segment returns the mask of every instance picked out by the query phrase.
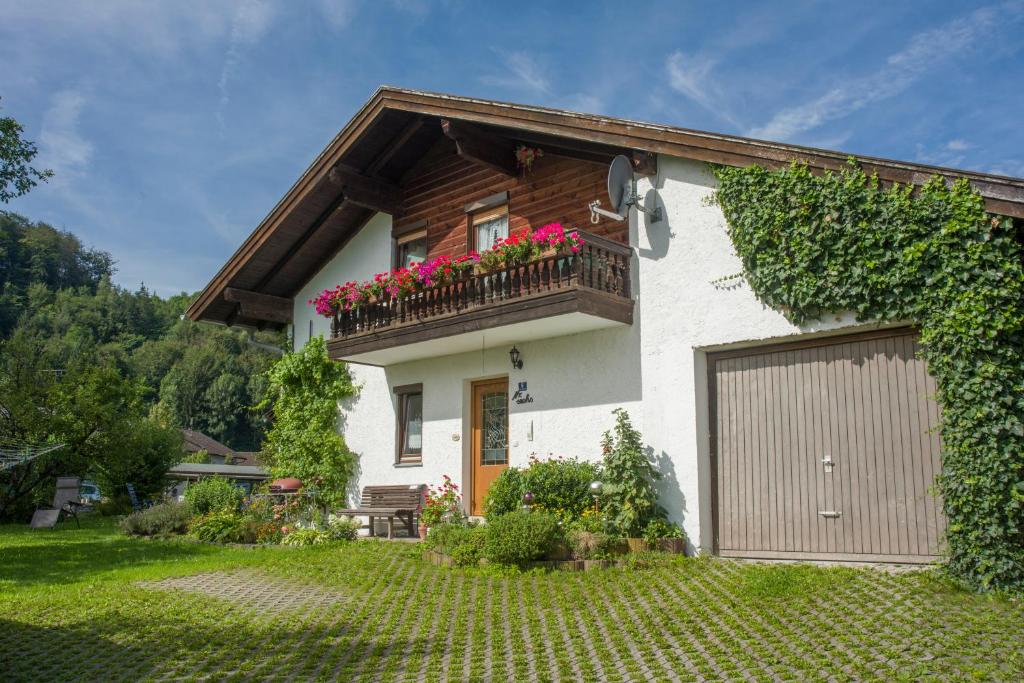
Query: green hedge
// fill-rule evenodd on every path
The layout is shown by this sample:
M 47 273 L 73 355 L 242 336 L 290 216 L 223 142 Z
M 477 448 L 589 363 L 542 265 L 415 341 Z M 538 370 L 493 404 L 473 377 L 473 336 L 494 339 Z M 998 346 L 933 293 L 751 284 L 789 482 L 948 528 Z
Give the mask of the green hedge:
M 1021 233 L 1011 219 L 986 213 L 983 199 L 963 179 L 950 185 L 936 177 L 918 189 L 900 186 L 882 187 L 876 177 L 868 177 L 852 160 L 841 172 L 816 175 L 800 163 L 776 172 L 758 168 L 714 167 L 719 183 L 715 196 L 728 222 L 729 235 L 743 263 L 745 277 L 759 297 L 797 324 L 839 311 L 854 311 L 860 320 L 911 321 L 920 326 L 923 355 L 938 386 L 937 399 L 942 408 L 943 470 L 937 481 L 948 520 L 947 540 L 950 572 L 977 589 L 1024 588 L 1024 251 Z
M 531 492 L 534 497 L 533 503 L 534 509 L 548 511 L 567 522 L 579 518 L 585 510 L 594 504 L 589 485 L 601 476 L 600 464 L 569 458 L 544 460 L 533 459 L 526 468 L 509 467 L 498 476 L 488 489 L 484 504 L 485 517 L 489 521 L 522 508 L 524 493 Z

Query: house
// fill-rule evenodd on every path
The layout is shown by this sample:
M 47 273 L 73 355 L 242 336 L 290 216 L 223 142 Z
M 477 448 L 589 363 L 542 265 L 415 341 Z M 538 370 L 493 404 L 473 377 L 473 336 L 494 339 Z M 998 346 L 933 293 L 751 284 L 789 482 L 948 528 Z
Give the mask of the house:
M 167 494 L 174 499 L 181 499 L 190 482 L 211 476 L 221 476 L 233 481 L 247 491 L 251 490 L 253 485 L 269 478 L 269 474 L 261 467 L 254 452 L 233 452 L 229 447 L 201 432 L 188 429 L 181 429 L 185 454 L 205 452 L 209 459 L 204 463 L 184 462 L 174 466 L 168 471 L 167 478 L 171 483 Z
M 938 556 L 944 527 L 941 503 L 929 490 L 939 466 L 938 412 L 928 371 L 917 355 L 916 331 L 906 326 L 857 323 L 852 315 L 838 315 L 798 327 L 762 304 L 736 274 L 740 269 L 721 210 L 705 200 L 717 184 L 706 163 L 778 167 L 799 158 L 818 170 L 840 168 L 846 154 L 564 111 L 382 87 L 337 135 L 211 281 L 187 312 L 192 319 L 262 328 L 290 326 L 296 348 L 317 334 L 325 336 L 331 358 L 350 363 L 361 393 L 343 408 L 347 444 L 361 456 L 359 484 L 437 483 L 447 473 L 463 486 L 469 511 L 478 515 L 488 486 L 505 466 L 525 464 L 531 454 L 600 458 L 599 442 L 618 406 L 628 410 L 664 475 L 661 501 L 695 547 L 725 556 L 919 562 Z M 549 257 L 521 271 L 481 275 L 413 297 L 391 298 L 325 319 L 307 303 L 325 289 L 438 254 L 456 256 L 488 246 L 496 236 L 557 221 L 580 229 L 586 242 L 580 254 Z M 934 174 L 969 178 L 995 213 L 1024 217 L 1024 180 L 865 157 L 862 165 L 885 181 L 918 184 Z M 590 211 L 593 200 L 611 210 L 606 187 L 609 164 L 624 155 L 637 182 L 640 204 L 621 220 Z M 515 163 L 519 146 L 544 152 L 527 171 Z
M 248 465 L 213 463 L 181 463 L 170 468 L 167 474 L 167 479 L 171 482 L 167 491 L 167 496 L 174 500 L 182 500 L 185 492 L 191 483 L 210 477 L 220 477 L 230 480 L 238 487 L 244 489 L 247 494 L 252 491 L 253 487 L 269 478 L 269 473 L 258 465 Z
M 207 454 L 210 463 L 217 464 L 223 464 L 230 461 L 234 456 L 233 451 L 227 446 L 201 432 L 189 429 L 180 429 L 183 439 L 184 451 L 188 454 L 193 454 L 203 452 Z

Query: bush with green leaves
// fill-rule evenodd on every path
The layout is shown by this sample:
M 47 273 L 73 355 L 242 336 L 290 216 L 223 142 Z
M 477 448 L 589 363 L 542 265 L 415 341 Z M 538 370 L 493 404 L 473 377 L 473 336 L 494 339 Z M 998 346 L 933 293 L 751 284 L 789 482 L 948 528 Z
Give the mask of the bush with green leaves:
M 557 516 L 548 512 L 520 510 L 496 517 L 486 525 L 485 539 L 483 545 L 483 556 L 493 563 L 517 565 L 532 561 L 545 559 L 552 555 L 564 541 L 564 535 Z
M 526 468 L 511 467 L 502 472 L 490 486 L 484 504 L 485 515 L 489 522 L 497 517 L 522 508 L 524 495 L 528 492 L 533 494 L 533 508 L 553 513 L 566 523 L 579 518 L 594 502 L 589 485 L 601 477 L 600 464 L 569 458 L 547 459 L 543 460 L 532 457 Z
M 240 507 L 245 495 L 244 491 L 229 480 L 219 476 L 205 478 L 188 486 L 184 495 L 185 500 L 194 515 L 204 515 L 212 512 L 235 511 Z
M 271 409 L 274 415 L 273 425 L 266 438 L 261 456 L 275 477 L 296 477 L 306 485 L 318 489 L 320 500 L 332 507 L 345 507 L 347 486 L 356 468 L 356 455 L 350 451 L 338 430 L 339 419 L 338 402 L 356 394 L 347 366 L 329 359 L 324 340 L 315 336 L 300 351 L 282 356 L 266 375 L 267 383 L 265 398 L 258 407 L 263 410 Z
M 942 471 L 937 481 L 948 523 L 946 536 L 951 573 L 976 589 L 1019 589 L 1024 586 L 1024 235 L 1012 219 L 987 213 L 984 200 L 964 178 L 950 184 L 938 176 L 919 187 L 882 185 L 876 176 L 867 176 L 852 158 L 843 170 L 816 175 L 802 163 L 781 169 L 714 167 L 718 183 L 715 198 L 726 218 L 729 235 L 743 264 L 743 274 L 758 297 L 797 324 L 839 311 L 854 311 L 860 321 L 910 321 L 920 326 L 922 354 L 938 387 L 936 399 L 942 408 Z
M 603 559 L 609 559 L 624 554 L 628 551 L 628 546 L 622 537 L 600 531 L 595 532 L 574 529 L 567 532 L 567 543 L 574 559 L 580 560 Z
M 189 525 L 189 533 L 199 540 L 214 543 L 252 543 L 256 542 L 257 525 L 239 513 L 234 511 L 221 509 L 192 519 Z
M 613 432 L 606 432 L 601 445 L 604 453 L 603 470 L 602 508 L 613 529 L 624 536 L 638 537 L 651 520 L 665 516 L 664 510 L 658 505 L 655 483 L 661 476 L 644 449 L 641 434 L 632 424 L 627 411 L 620 408 L 613 411 L 616 421 Z
M 332 515 L 327 518 L 324 529 L 328 534 L 331 540 L 342 541 L 347 541 L 356 540 L 358 536 L 358 532 L 362 525 L 358 519 L 348 516 L 334 516 Z
M 299 528 L 291 531 L 281 538 L 281 545 L 299 547 L 325 545 L 333 540 L 330 533 L 326 530 L 314 528 Z
M 424 542 L 425 547 L 449 555 L 457 566 L 470 566 L 478 564 L 483 555 L 483 550 L 489 525 L 449 523 L 432 527 Z
M 643 528 L 642 538 L 649 543 L 655 543 L 658 539 L 667 538 L 684 538 L 683 530 L 677 525 L 662 518 L 656 518 L 649 521 L 647 525 Z
M 120 528 L 129 535 L 150 536 L 160 536 L 186 533 L 192 514 L 188 505 L 176 501 L 158 504 L 130 514 L 120 521 Z

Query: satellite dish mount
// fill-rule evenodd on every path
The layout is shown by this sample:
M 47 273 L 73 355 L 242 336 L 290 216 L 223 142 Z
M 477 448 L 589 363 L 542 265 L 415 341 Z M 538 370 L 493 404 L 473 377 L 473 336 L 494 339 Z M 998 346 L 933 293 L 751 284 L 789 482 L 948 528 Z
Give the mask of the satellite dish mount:
M 649 215 L 651 223 L 660 222 L 663 218 L 663 211 L 661 207 L 650 209 L 643 207 L 637 186 L 637 182 L 630 159 L 623 155 L 618 155 L 613 160 L 609 168 L 607 186 L 612 211 L 600 208 L 600 200 L 595 200 L 588 205 L 591 212 L 591 222 L 595 224 L 599 222 L 601 216 L 618 221 L 626 221 L 631 206 Z

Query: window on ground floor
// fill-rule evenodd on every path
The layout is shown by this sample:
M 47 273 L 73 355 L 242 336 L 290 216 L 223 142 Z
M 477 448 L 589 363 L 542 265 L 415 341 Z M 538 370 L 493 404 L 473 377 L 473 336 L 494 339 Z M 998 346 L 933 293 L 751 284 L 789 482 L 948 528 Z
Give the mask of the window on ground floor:
M 396 464 L 403 465 L 421 464 L 422 459 L 423 394 L 421 384 L 394 387 L 397 403 L 396 456 Z

